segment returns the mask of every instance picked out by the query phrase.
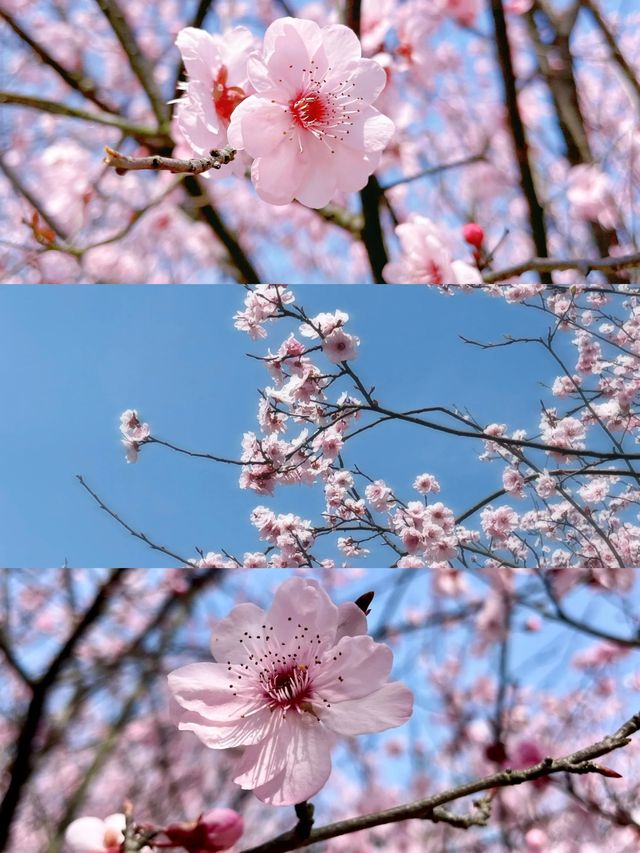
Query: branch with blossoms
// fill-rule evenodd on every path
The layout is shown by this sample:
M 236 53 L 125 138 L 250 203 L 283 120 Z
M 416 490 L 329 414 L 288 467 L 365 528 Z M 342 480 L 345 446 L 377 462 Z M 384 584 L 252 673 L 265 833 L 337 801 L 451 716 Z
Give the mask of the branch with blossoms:
M 312 18 L 300 18 L 292 4 L 274 0 L 252 18 L 222 14 L 207 0 L 189 10 L 166 7 L 153 17 L 112 0 L 99 0 L 85 15 L 96 40 L 80 44 L 63 1 L 56 21 L 29 20 L 13 8 L 0 8 L 10 51 L 26 91 L 0 92 L 0 102 L 7 106 L 8 164 L 15 175 L 38 175 L 37 181 L 11 180 L 3 230 L 10 235 L 2 248 L 12 262 L 3 265 L 10 280 L 148 281 L 150 266 L 163 281 L 193 281 L 205 269 L 207 281 L 313 280 L 427 284 L 444 288 L 523 278 L 549 286 L 590 279 L 615 284 L 634 276 L 624 260 L 637 254 L 634 213 L 638 201 L 634 134 L 616 129 L 632 127 L 640 83 L 630 58 L 636 50 L 631 27 L 612 19 L 594 2 L 575 3 L 567 11 L 542 0 L 513 3 L 446 0 L 436 8 L 420 0 L 388 3 L 382 12 L 359 2 L 321 3 Z M 132 236 L 121 224 L 166 171 L 188 176 L 164 202 L 161 220 L 170 232 L 159 255 L 154 217 L 140 219 Z M 71 233 L 76 251 L 66 251 L 62 241 L 50 241 L 45 255 L 38 232 L 24 227 L 35 212 Z M 95 125 L 101 129 L 115 169 L 102 170 L 95 142 Z M 602 58 L 577 79 L 577 59 L 594 51 Z M 235 150 L 233 163 L 209 152 Z M 112 176 L 125 171 L 128 180 L 119 187 Z M 532 103 L 519 104 L 524 91 Z
M 547 757 L 535 765 L 520 770 L 508 768 L 501 772 L 462 784 L 418 801 L 314 828 L 301 819 L 294 829 L 256 846 L 242 849 L 242 853 L 285 853 L 306 848 L 316 843 L 385 825 L 414 820 L 442 823 L 464 830 L 487 825 L 491 818 L 491 806 L 498 790 L 552 777 L 557 774 L 580 775 L 593 774 L 612 779 L 622 778 L 619 773 L 595 761 L 627 746 L 640 728 L 640 713 L 630 718 L 611 734 L 588 746 L 558 758 Z M 179 847 L 188 850 L 197 849 L 202 852 L 225 850 L 241 837 L 243 829 L 241 816 L 227 810 L 217 810 L 189 824 L 171 825 L 165 829 L 137 827 L 129 816 L 121 853 L 135 853 Z M 86 843 L 88 831 L 85 822 L 93 819 L 81 818 L 66 831 L 74 850 L 73 842 Z M 474 800 L 467 814 L 454 813 L 443 807 L 483 792 L 489 792 L 485 797 Z M 105 835 L 99 839 L 102 844 L 111 826 L 118 827 L 115 815 L 103 823 Z M 155 842 L 157 835 L 166 835 L 170 841 Z
M 129 171 L 146 170 L 168 171 L 174 174 L 185 173 L 196 175 L 213 169 L 217 170 L 233 161 L 236 151 L 228 146 L 222 149 L 211 151 L 208 157 L 183 160 L 155 155 L 147 157 L 130 157 L 122 154 L 109 147 L 105 147 L 106 156 L 104 161 L 106 165 L 115 169 L 117 174 L 124 174 Z
M 355 366 L 361 339 L 347 331 L 349 317 L 341 311 L 310 316 L 286 287 L 265 285 L 249 290 L 236 327 L 260 339 L 265 323 L 297 323 L 300 338 L 291 333 L 275 353 L 252 355 L 268 369 L 273 385 L 260 391 L 258 415 L 260 433 L 245 432 L 240 458 L 182 447 L 180 443 L 155 436 L 132 409 L 122 415 L 121 430 L 128 461 L 135 462 L 142 448 L 154 446 L 186 456 L 239 468 L 239 487 L 267 496 L 288 485 L 304 483 L 323 487 L 326 507 L 319 523 L 256 507 L 251 520 L 267 548 L 232 558 L 229 553 L 201 552 L 200 559 L 221 566 L 327 566 L 318 544 L 333 539 L 346 559 L 363 559 L 377 546 L 387 564 L 400 567 L 441 566 L 474 567 L 486 561 L 505 566 L 581 566 L 607 578 L 613 568 L 629 570 L 638 560 L 638 531 L 627 511 L 637 500 L 639 456 L 629 438 L 639 422 L 635 404 L 634 356 L 635 320 L 620 321 L 600 310 L 601 330 L 595 330 L 595 307 L 579 308 L 581 298 L 595 306 L 615 295 L 626 299 L 625 291 L 559 290 L 550 294 L 517 290 L 499 294 L 544 312 L 552 321 L 546 338 L 508 338 L 487 344 L 467 339 L 467 343 L 485 349 L 530 345 L 542 346 L 553 368 L 561 371 L 550 391 L 553 396 L 571 401 L 565 413 L 546 400 L 541 404 L 539 430 L 532 434 L 480 421 L 467 411 L 435 404 L 409 409 L 385 406 L 383 393 Z M 403 496 L 354 459 L 359 437 L 392 423 L 436 433 L 482 447 L 479 460 L 502 466 L 502 485 L 456 509 L 435 498 L 442 488 L 437 478 L 430 473 L 418 474 L 412 485 L 422 501 Z M 577 332 L 577 374 L 559 353 L 557 341 L 569 330 Z M 532 502 L 521 515 L 511 502 L 526 499 Z M 608 511 L 607 497 L 612 493 L 615 521 Z M 596 376 L 600 387 L 589 387 L 588 376 Z M 592 504 L 606 503 L 595 512 Z
M 169 688 L 179 708 L 176 719 L 181 730 L 193 733 L 207 748 L 219 751 L 234 750 L 235 782 L 269 805 L 295 806 L 296 827 L 245 849 L 241 853 L 284 853 L 365 830 L 419 821 L 465 830 L 489 826 L 501 791 L 521 785 L 548 786 L 555 775 L 574 776 L 598 776 L 617 781 L 624 775 L 597 760 L 631 745 L 633 735 L 640 731 L 640 714 L 633 715 L 609 735 L 554 759 L 530 744 L 522 761 L 510 762 L 503 741 L 508 723 L 507 692 L 511 685 L 507 653 L 509 627 L 501 645 L 494 742 L 487 746 L 487 756 L 503 768 L 409 802 L 315 827 L 312 798 L 325 785 L 331 770 L 330 749 L 334 735 L 351 737 L 403 725 L 411 715 L 413 696 L 403 683 L 387 681 L 392 660 L 391 649 L 368 636 L 366 616 L 371 612 L 373 592 L 359 596 L 356 602 L 334 603 L 316 580 L 293 576 L 279 585 L 267 610 L 248 603 L 237 604 L 214 628 L 210 645 L 215 662 L 188 663 L 169 674 Z M 81 817 L 69 824 L 64 835 L 72 853 L 90 845 L 97 850 L 115 848 L 125 853 L 147 853 L 172 848 L 215 852 L 228 849 L 243 833 L 243 820 L 234 810 L 216 809 L 188 822 L 156 825 L 134 819 L 133 808 L 128 804 L 123 812 L 104 819 Z M 461 811 L 449 810 L 452 803 L 460 803 Z M 600 815 L 608 819 L 607 811 L 598 805 Z M 468 803 L 468 799 L 485 792 L 485 796 Z M 288 760 L 293 750 L 297 761 Z
M 458 828 L 467 829 L 473 826 L 484 826 L 489 822 L 491 802 L 497 789 L 519 785 L 562 773 L 573 775 L 595 774 L 608 778 L 621 778 L 617 772 L 593 760 L 628 746 L 633 735 L 640 731 L 640 714 L 636 714 L 611 734 L 592 744 L 568 755 L 556 759 L 548 757 L 537 764 L 522 770 L 511 769 L 463 784 L 423 800 L 313 829 L 307 839 L 295 838 L 295 830 L 258 846 L 246 849 L 241 853 L 282 853 L 307 847 L 315 843 L 370 828 L 414 819 L 448 823 Z M 445 810 L 443 806 L 474 795 L 489 790 L 489 795 L 474 802 L 468 815 L 456 815 Z

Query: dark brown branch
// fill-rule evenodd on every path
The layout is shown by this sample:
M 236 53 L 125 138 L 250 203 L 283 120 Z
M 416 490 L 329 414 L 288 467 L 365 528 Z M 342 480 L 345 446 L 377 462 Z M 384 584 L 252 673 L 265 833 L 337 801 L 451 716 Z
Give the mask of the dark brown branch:
M 147 96 L 160 126 L 164 130 L 169 119 L 169 108 L 161 94 L 154 77 L 152 65 L 142 52 L 121 8 L 116 0 L 95 0 L 98 6 L 107 20 L 120 44 L 127 56 L 131 67 Z
M 485 284 L 497 283 L 529 271 L 542 272 L 550 272 L 556 270 L 566 270 L 573 269 L 577 270 L 586 278 L 591 271 L 614 271 L 618 269 L 640 267 L 640 251 L 634 254 L 597 258 L 532 258 L 498 271 L 489 273 L 483 276 Z
M 98 495 L 90 488 L 81 475 L 75 475 L 82 486 L 92 497 L 100 507 L 103 510 L 123 527 L 133 536 L 148 545 L 151 549 L 162 553 L 176 560 L 181 564 L 187 566 L 193 565 L 192 561 L 178 555 L 169 549 L 150 540 L 144 533 L 133 528 L 119 516 L 116 512 L 106 505 Z
M 545 216 L 543 208 L 538 198 L 534 180 L 528 141 L 518 102 L 518 95 L 505 14 L 501 0 L 490 0 L 490 4 L 495 28 L 496 52 L 501 71 L 504 90 L 505 104 L 508 116 L 508 124 L 513 143 L 520 176 L 520 186 L 529 208 L 529 218 L 533 241 L 538 255 L 542 257 L 548 256 Z M 542 282 L 551 283 L 549 274 L 545 272 L 541 275 Z

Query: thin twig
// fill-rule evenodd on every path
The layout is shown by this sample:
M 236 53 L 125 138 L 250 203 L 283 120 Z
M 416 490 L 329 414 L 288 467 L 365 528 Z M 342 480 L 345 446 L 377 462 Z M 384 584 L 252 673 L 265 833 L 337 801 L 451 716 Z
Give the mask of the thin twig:
M 201 174 L 212 169 L 219 169 L 233 160 L 236 152 L 234 148 L 228 147 L 211 151 L 209 156 L 204 158 L 180 159 L 155 155 L 143 157 L 135 157 L 127 156 L 107 146 L 105 150 L 106 154 L 104 161 L 106 165 L 114 168 L 118 174 L 124 174 L 128 171 L 150 170 L 157 171 L 168 171 L 176 174 L 181 173 L 196 175 Z

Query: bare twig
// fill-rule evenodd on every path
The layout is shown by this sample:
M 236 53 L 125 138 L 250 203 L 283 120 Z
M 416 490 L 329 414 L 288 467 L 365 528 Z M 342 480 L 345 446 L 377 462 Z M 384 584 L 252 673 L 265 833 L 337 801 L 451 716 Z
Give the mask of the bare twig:
M 157 171 L 166 171 L 196 175 L 201 174 L 212 169 L 219 169 L 233 160 L 235 156 L 235 149 L 228 147 L 217 150 L 212 150 L 209 156 L 204 158 L 179 159 L 155 155 L 143 157 L 135 157 L 127 156 L 107 146 L 105 148 L 106 156 L 104 161 L 106 165 L 114 168 L 118 174 L 124 174 L 128 171 L 150 170 Z
M 527 260 L 495 272 L 488 273 L 483 276 L 485 283 L 497 283 L 529 271 L 540 272 L 547 272 L 573 269 L 577 270 L 585 277 L 592 271 L 613 271 L 618 269 L 640 267 L 640 252 L 634 254 L 599 258 L 531 258 Z

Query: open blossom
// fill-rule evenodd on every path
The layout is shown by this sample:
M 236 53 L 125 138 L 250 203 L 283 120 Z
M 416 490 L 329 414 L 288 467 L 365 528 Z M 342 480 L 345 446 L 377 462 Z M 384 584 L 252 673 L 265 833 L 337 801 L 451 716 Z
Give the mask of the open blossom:
M 486 535 L 500 541 L 504 541 L 515 529 L 518 523 L 518 515 L 511 507 L 503 506 L 496 509 L 488 507 L 481 512 L 481 526 Z
M 150 435 L 150 426 L 146 423 L 141 423 L 136 410 L 127 410 L 120 416 L 120 431 L 123 436 L 121 443 L 125 447 L 127 463 L 134 463 L 137 461 L 140 445 L 146 441 Z
M 410 283 L 443 286 L 452 284 L 465 285 L 482 283 L 482 277 L 477 269 L 462 261 L 453 260 L 444 233 L 427 217 L 412 214 L 407 221 L 397 226 L 395 230 L 401 245 L 402 253 L 398 261 L 389 263 L 384 267 L 383 276 L 388 283 Z
M 336 606 L 316 581 L 293 577 L 280 585 L 268 612 L 250 603 L 239 604 L 216 626 L 211 644 L 216 663 L 195 663 L 180 668 L 169 675 L 169 688 L 181 708 L 179 728 L 193 732 L 211 749 L 243 748 L 235 769 L 234 781 L 245 790 L 252 790 L 261 801 L 276 805 L 292 805 L 310 798 L 322 788 L 331 773 L 331 748 L 336 735 L 350 736 L 383 731 L 403 724 L 412 713 L 412 692 L 399 682 L 387 682 L 393 658 L 390 648 L 366 635 L 366 617 L 354 603 Z
M 362 189 L 377 166 L 382 152 L 393 135 L 394 123 L 372 106 L 384 87 L 387 78 L 383 69 L 375 60 L 361 58 L 361 44 L 351 29 L 341 25 L 320 27 L 313 21 L 284 17 L 272 23 L 265 32 L 263 54 L 248 61 L 248 77 L 256 92 L 234 109 L 228 133 L 229 143 L 238 150 L 245 150 L 253 158 L 252 179 L 259 196 L 272 204 L 286 204 L 296 199 L 308 207 L 318 208 L 327 204 L 337 191 L 350 192 Z
M 331 362 L 336 363 L 344 361 L 352 360 L 357 357 L 357 351 L 360 341 L 358 337 L 348 334 L 341 328 L 337 328 L 324 339 L 322 347 L 324 353 Z
M 436 477 L 430 474 L 425 473 L 417 476 L 413 483 L 413 488 L 417 490 L 420 494 L 435 493 L 440 492 L 440 485 Z
M 221 148 L 228 144 L 227 131 L 232 113 L 252 89 L 249 85 L 247 75 L 248 57 L 257 49 L 257 40 L 246 27 L 237 27 L 223 34 L 211 34 L 199 29 L 188 27 L 181 29 L 176 38 L 188 78 L 184 86 L 185 92 L 176 107 L 177 124 L 181 132 L 193 150 L 202 156 L 207 156 L 212 149 Z M 244 164 L 239 163 L 240 169 L 244 170 Z
M 121 846 L 124 839 L 125 819 L 125 814 L 113 814 L 102 820 L 96 817 L 82 817 L 72 822 L 67 828 L 65 834 L 65 842 L 71 853 L 120 853 Z

